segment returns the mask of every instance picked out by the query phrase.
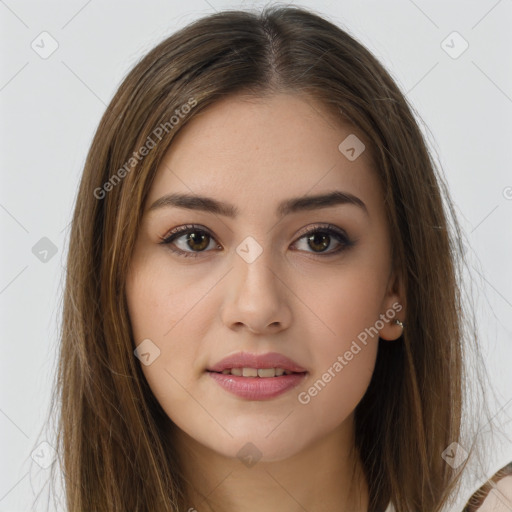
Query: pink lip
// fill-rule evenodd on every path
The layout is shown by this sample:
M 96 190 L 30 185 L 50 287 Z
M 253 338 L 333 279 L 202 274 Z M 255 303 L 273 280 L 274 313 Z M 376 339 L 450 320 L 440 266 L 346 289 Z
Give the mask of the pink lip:
M 207 373 L 221 386 L 226 390 L 238 396 L 251 400 L 263 400 L 270 399 L 282 394 L 298 385 L 306 377 L 307 373 L 296 373 L 274 377 L 265 378 L 255 377 L 243 377 L 212 372 Z
M 219 385 L 232 394 L 251 400 L 264 400 L 276 397 L 297 386 L 307 376 L 307 371 L 289 358 L 279 353 L 269 353 L 260 355 L 247 353 L 238 353 L 223 359 L 207 370 L 209 374 Z M 261 369 L 266 368 L 280 368 L 294 372 L 292 374 L 266 378 L 254 377 L 244 377 L 217 373 L 227 369 L 245 367 Z
M 259 369 L 268 368 L 280 368 L 299 373 L 306 372 L 307 370 L 301 367 L 291 359 L 279 353 L 254 354 L 241 352 L 241 353 L 234 354 L 223 359 L 210 368 L 207 368 L 208 371 L 221 372 L 226 369 L 239 368 L 255 368 Z

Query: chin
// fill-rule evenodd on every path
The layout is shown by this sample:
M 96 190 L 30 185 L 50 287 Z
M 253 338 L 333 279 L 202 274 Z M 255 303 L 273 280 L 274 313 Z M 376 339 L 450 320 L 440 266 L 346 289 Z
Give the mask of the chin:
M 308 443 L 306 439 L 299 437 L 288 429 L 284 429 L 278 434 L 279 426 L 275 431 L 271 432 L 272 429 L 256 429 L 252 428 L 248 429 L 244 432 L 233 433 L 233 437 L 227 436 L 222 436 L 222 439 L 213 439 L 210 435 L 203 440 L 196 438 L 196 440 L 223 457 L 234 459 L 238 459 L 243 463 L 250 467 L 257 462 L 275 462 L 287 459 L 299 453 Z

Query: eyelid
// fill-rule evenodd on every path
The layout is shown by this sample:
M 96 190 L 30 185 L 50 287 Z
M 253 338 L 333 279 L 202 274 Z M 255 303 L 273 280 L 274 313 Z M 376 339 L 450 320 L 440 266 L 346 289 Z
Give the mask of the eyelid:
M 307 226 L 300 231 L 297 235 L 297 240 L 311 233 L 319 231 L 332 231 L 349 241 L 349 238 L 346 232 L 342 229 L 332 224 L 328 223 L 323 224 L 321 223 L 319 224 L 315 224 L 312 226 Z
M 162 241 L 166 241 L 170 239 L 173 235 L 182 234 L 186 233 L 187 231 L 192 230 L 203 231 L 209 235 L 214 238 L 210 231 L 206 227 L 196 224 L 186 224 L 172 229 L 163 236 L 158 236 Z

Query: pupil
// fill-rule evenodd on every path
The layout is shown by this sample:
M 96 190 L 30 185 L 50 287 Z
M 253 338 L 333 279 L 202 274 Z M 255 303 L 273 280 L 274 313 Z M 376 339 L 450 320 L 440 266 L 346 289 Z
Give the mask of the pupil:
M 316 248 L 312 246 L 311 241 L 314 245 L 318 243 L 320 246 L 320 251 L 325 250 L 329 245 L 329 235 L 317 233 L 315 233 L 309 237 L 310 247 L 314 249 Z M 321 238 L 321 242 L 317 242 L 317 238 Z
M 197 235 L 197 233 L 190 233 L 187 241 L 190 248 L 196 250 L 201 251 L 205 249 L 208 245 L 208 238 L 207 240 L 208 235 L 204 233 L 202 234 Z M 202 244 L 199 246 L 193 247 L 190 242 L 194 245 L 199 240 L 202 239 Z

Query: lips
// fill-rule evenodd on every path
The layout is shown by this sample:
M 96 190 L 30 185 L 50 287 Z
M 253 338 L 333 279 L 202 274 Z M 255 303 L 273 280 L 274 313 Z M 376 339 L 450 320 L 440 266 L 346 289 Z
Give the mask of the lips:
M 239 369 L 243 371 L 243 369 L 249 370 L 282 369 L 285 374 L 292 373 L 304 373 L 308 371 L 299 365 L 294 361 L 280 353 L 268 353 L 259 355 L 255 354 L 241 352 L 227 357 L 223 359 L 207 369 L 207 371 L 212 372 L 221 373 L 226 370 Z M 249 376 L 256 376 L 251 373 Z
M 227 357 L 206 370 L 215 383 L 231 394 L 243 399 L 255 401 L 270 400 L 289 392 L 301 384 L 308 375 L 308 371 L 289 358 L 279 353 L 269 353 L 260 355 L 247 353 L 239 353 Z
M 289 358 L 279 353 L 267 353 L 262 355 L 246 353 L 239 353 L 227 357 L 205 370 L 213 381 L 231 394 L 243 399 L 256 401 L 273 399 L 290 391 L 300 385 L 308 375 L 308 371 Z

